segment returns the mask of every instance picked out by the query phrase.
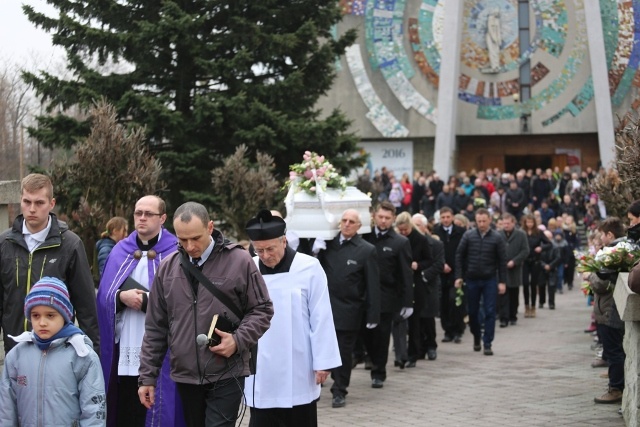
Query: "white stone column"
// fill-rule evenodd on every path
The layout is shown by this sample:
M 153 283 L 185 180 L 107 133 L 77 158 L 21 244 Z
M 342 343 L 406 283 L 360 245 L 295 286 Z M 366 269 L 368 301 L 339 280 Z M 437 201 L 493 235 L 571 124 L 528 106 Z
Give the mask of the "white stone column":
M 608 80 L 608 74 L 600 7 L 599 1 L 585 0 L 584 4 L 585 12 L 591 69 L 594 91 L 600 156 L 603 167 L 609 168 L 615 160 L 615 139 L 612 108 Z
M 445 180 L 454 172 L 454 156 L 456 149 L 456 132 L 460 60 L 460 49 L 462 34 L 462 26 L 464 1 L 444 1 L 444 27 L 445 34 L 442 41 L 441 61 L 438 92 L 437 119 L 433 168 Z

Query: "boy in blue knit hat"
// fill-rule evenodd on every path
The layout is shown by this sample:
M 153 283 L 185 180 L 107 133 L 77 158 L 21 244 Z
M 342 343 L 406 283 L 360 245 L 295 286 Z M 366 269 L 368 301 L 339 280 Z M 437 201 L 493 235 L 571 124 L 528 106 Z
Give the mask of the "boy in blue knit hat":
M 24 309 L 25 318 L 31 322 L 33 330 L 11 338 L 18 343 L 6 356 L 0 387 L 0 425 L 59 425 L 104 426 L 106 422 L 106 405 L 103 376 L 98 356 L 94 351 L 91 340 L 71 322 L 73 310 L 66 285 L 57 278 L 43 277 L 32 288 L 25 300 Z

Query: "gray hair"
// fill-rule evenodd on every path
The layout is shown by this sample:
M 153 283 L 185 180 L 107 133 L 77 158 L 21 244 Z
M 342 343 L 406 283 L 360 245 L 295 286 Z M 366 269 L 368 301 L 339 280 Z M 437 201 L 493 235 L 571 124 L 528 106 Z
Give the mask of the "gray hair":
M 413 219 L 419 220 L 422 224 L 423 226 L 427 226 L 428 224 L 428 220 L 425 215 L 417 213 L 412 216 L 412 220 Z
M 342 212 L 341 218 L 344 217 L 345 214 L 349 212 L 352 212 L 356 214 L 359 223 L 362 224 L 362 216 L 358 210 L 351 208 L 349 208 Z

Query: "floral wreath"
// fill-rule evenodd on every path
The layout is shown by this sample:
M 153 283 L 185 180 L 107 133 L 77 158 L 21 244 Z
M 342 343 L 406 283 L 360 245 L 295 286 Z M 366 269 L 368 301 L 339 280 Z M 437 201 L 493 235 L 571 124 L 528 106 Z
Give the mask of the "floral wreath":
M 324 156 L 319 155 L 315 152 L 305 151 L 303 158 L 303 162 L 290 165 L 290 178 L 286 185 L 294 187 L 296 191 L 303 190 L 309 194 L 314 195 L 326 191 L 327 188 L 335 188 L 344 191 L 347 185 L 346 178 L 341 176 L 330 162 L 326 160 Z

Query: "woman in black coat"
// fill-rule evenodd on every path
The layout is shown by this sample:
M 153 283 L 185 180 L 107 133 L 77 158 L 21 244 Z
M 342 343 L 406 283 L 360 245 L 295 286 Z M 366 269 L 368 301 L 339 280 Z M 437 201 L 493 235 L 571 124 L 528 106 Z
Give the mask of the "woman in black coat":
M 416 229 L 411 217 L 408 213 L 401 213 L 396 220 L 396 226 L 398 233 L 408 238 L 412 252 L 412 262 L 411 267 L 413 272 L 414 286 L 414 313 L 408 320 L 409 335 L 408 358 L 410 366 L 414 365 L 416 360 L 428 354 L 430 359 L 435 359 L 437 345 L 434 338 L 424 346 L 421 330 L 421 317 L 434 318 L 434 330 L 435 328 L 435 317 L 439 315 L 439 275 L 444 264 L 444 255 L 442 250 L 440 263 L 434 258 L 429 240 Z
M 544 300 L 543 294 L 544 290 L 544 278 L 541 273 L 541 253 L 545 250 L 549 250 L 552 246 L 551 242 L 544 235 L 537 226 L 534 215 L 529 214 L 522 216 L 521 223 L 521 228 L 527 235 L 529 247 L 529 255 L 523 265 L 523 289 L 525 305 L 525 318 L 532 318 L 536 316 L 536 295 L 539 287 L 541 293 L 540 308 L 543 308 Z

